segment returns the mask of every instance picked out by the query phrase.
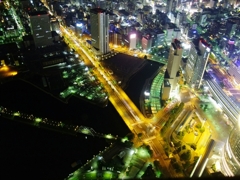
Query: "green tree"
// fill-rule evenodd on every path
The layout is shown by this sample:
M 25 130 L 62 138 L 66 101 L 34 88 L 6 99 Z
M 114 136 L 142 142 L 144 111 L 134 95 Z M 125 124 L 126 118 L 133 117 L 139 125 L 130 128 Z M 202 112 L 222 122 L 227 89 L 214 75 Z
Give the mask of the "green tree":
M 147 179 L 154 178 L 156 177 L 155 173 L 151 164 L 147 167 L 147 168 L 142 176 L 143 179 Z
M 162 173 L 162 167 L 159 162 L 160 161 L 155 160 L 153 163 L 154 165 L 156 176 L 157 178 L 162 177 L 164 177 Z
M 180 173 L 182 170 L 181 166 L 177 163 L 176 162 L 172 164 L 172 165 L 174 169 L 177 173 Z
M 144 135 L 141 133 L 136 134 L 138 135 L 138 138 L 140 138 Z
M 196 126 L 197 129 L 200 129 L 202 125 L 200 124 L 202 123 L 198 123 Z
M 189 146 L 194 150 L 198 149 L 197 148 L 197 145 L 194 143 Z
M 202 126 L 199 131 L 201 132 L 199 133 L 203 133 L 205 130 L 204 126 L 203 128 Z
M 176 158 L 171 158 L 171 163 L 173 164 L 177 162 Z
M 198 161 L 199 157 L 198 156 L 194 156 L 194 162 L 196 163 Z
M 154 155 L 153 154 L 153 152 L 149 145 L 147 145 L 146 148 L 150 156 Z
M 135 136 L 134 137 L 134 133 L 131 132 L 127 134 L 127 137 L 129 141 L 132 141 L 133 140 Z
M 175 147 L 179 147 L 183 144 L 181 143 L 183 142 L 179 141 L 175 143 L 174 142 Z
M 180 155 L 180 159 L 184 161 L 187 161 L 191 159 L 191 152 L 192 151 L 188 150 L 187 151 Z

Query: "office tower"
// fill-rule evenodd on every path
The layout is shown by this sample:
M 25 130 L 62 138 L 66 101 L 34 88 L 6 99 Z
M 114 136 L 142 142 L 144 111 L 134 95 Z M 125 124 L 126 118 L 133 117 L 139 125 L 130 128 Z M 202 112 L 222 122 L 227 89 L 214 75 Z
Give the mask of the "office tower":
M 225 36 L 223 36 L 220 41 L 219 47 L 222 49 L 225 49 L 227 45 L 228 41 L 228 38 Z
M 32 31 L 32 33 L 34 41 L 36 47 L 41 47 L 46 46 L 53 45 L 53 41 L 51 29 L 50 20 L 49 14 L 45 11 L 37 11 L 29 14 L 30 23 Z
M 237 24 L 235 20 L 236 19 L 228 19 L 226 23 L 226 35 L 228 35 L 230 37 L 235 34 L 236 28 L 237 28 Z
M 235 41 L 233 39 L 229 39 L 227 45 L 227 53 L 228 57 L 231 57 L 234 51 L 235 47 Z
M 168 45 L 171 41 L 173 35 L 174 27 L 170 26 L 169 25 L 167 29 L 166 27 L 166 37 L 165 38 Z
M 100 8 L 95 8 L 90 10 L 91 31 L 91 35 L 92 41 L 91 40 L 92 45 L 99 53 L 104 54 L 108 53 L 109 51 L 109 14 L 107 11 Z
M 185 21 L 186 23 L 187 16 L 186 12 L 178 12 L 177 15 L 176 20 L 176 24 L 178 27 L 184 23 Z
M 151 49 L 152 45 L 152 39 L 151 35 L 148 34 L 142 37 L 142 49 L 147 51 Z
M 136 49 L 136 41 L 137 37 L 135 32 L 131 32 L 129 36 L 129 49 Z
M 240 175 L 240 138 L 239 127 L 235 127 L 230 134 L 230 135 L 224 147 L 223 152 L 222 162 L 222 166 L 224 173 L 228 176 L 235 176 Z
M 220 27 L 218 31 L 218 35 L 221 37 L 225 35 L 226 31 L 226 26 L 223 22 L 222 24 L 221 22 Z
M 163 86 L 164 86 L 162 90 L 162 97 L 163 100 L 165 100 L 169 98 L 170 98 L 171 94 L 175 92 L 177 88 L 178 76 L 177 76 L 178 74 L 182 56 L 182 52 L 183 50 L 181 44 L 181 42 L 177 39 L 173 39 L 171 44 L 170 49 L 167 66 L 166 72 L 165 73 Z M 168 97 L 166 95 L 166 91 L 169 91 L 169 85 L 170 83 L 171 91 Z M 164 99 L 163 98 L 164 97 L 166 98 Z M 163 96 L 164 94 L 165 96 Z
M 188 84 L 194 88 L 200 88 L 200 87 L 202 80 L 206 67 L 208 60 L 208 59 L 210 52 L 210 45 L 202 38 L 198 38 L 200 39 L 194 39 L 192 43 L 191 41 L 191 46 L 188 59 L 185 70 L 185 77 Z
M 181 37 L 181 32 L 179 28 L 174 28 L 173 34 L 173 38 L 178 39 L 182 38 Z
M 170 96 L 171 90 L 171 86 L 168 80 L 166 79 L 164 79 L 162 87 L 162 91 L 161 98 L 163 100 L 168 100 Z
M 160 46 L 165 44 L 165 34 L 163 30 L 162 29 L 158 29 L 158 33 L 157 31 L 155 38 L 154 46 Z
M 171 13 L 172 10 L 173 0 L 167 0 L 167 4 L 166 8 L 167 6 L 166 13 Z

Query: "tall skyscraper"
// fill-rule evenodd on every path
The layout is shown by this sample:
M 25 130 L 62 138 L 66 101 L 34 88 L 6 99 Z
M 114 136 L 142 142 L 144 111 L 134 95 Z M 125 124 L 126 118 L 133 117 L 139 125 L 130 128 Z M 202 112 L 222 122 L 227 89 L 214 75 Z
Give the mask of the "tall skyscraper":
M 51 27 L 49 14 L 45 11 L 37 11 L 29 14 L 29 16 L 32 32 L 33 37 L 34 41 L 36 47 L 39 47 L 53 45 L 53 41 L 51 29 L 50 29 Z
M 131 32 L 129 36 L 129 48 L 132 49 L 136 49 L 136 41 L 137 37 L 135 32 Z
M 164 78 L 164 82 L 162 91 L 162 99 L 164 100 L 168 99 L 171 95 L 171 93 L 175 91 L 177 86 L 178 78 L 177 74 L 178 74 L 179 69 L 181 61 L 183 49 L 182 50 L 181 42 L 177 39 L 173 39 L 171 45 L 168 60 L 167 67 Z M 171 88 L 170 89 L 171 92 L 167 93 L 165 92 L 168 91 L 169 91 L 169 84 Z M 164 85 L 167 85 L 166 88 Z
M 188 84 L 194 88 L 200 88 L 201 82 L 202 84 L 202 79 L 205 71 L 208 60 L 208 59 L 210 52 L 210 45 L 202 38 L 198 38 L 200 39 L 194 39 L 192 43 L 191 41 L 191 46 L 187 62 L 185 70 L 185 78 Z
M 170 13 L 172 10 L 173 0 L 167 0 L 167 7 L 166 5 L 167 9 L 166 7 L 166 13 Z
M 107 11 L 100 8 L 95 8 L 90 10 L 91 31 L 91 35 L 92 41 L 91 40 L 92 45 L 99 53 L 104 54 L 108 53 L 109 51 L 109 14 Z
M 227 141 L 223 150 L 222 165 L 223 171 L 225 175 L 229 176 L 233 176 L 240 175 L 240 138 L 239 127 L 235 127 L 230 134 L 230 135 Z

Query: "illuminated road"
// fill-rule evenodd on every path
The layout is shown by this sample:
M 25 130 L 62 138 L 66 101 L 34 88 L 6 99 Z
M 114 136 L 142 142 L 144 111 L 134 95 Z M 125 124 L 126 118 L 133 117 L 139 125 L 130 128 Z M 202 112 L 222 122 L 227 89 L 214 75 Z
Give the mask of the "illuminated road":
M 206 80 L 206 82 L 208 86 L 210 91 L 213 95 L 222 105 L 225 112 L 234 120 L 233 123 L 236 123 L 238 121 L 239 115 L 239 109 L 237 105 L 233 102 L 233 100 L 227 96 L 219 86 L 214 80 Z
M 67 40 L 67 44 L 83 57 L 85 62 L 88 63 L 89 60 L 93 67 L 93 71 L 108 93 L 110 101 L 118 112 L 130 130 L 134 133 L 136 137 L 140 134 L 142 134 L 141 138 L 133 143 L 136 145 L 144 143 L 149 145 L 153 151 L 154 159 L 158 159 L 163 167 L 163 170 L 166 174 L 166 176 L 173 177 L 178 177 L 174 171 L 169 166 L 169 161 L 167 164 L 164 158 L 164 152 L 162 144 L 160 143 L 161 139 L 159 132 L 155 128 L 150 122 L 155 122 L 152 124 L 159 124 L 156 122 L 162 122 L 161 118 L 168 114 L 170 110 L 177 103 L 170 103 L 168 107 L 162 111 L 156 114 L 156 116 L 151 119 L 144 117 L 143 115 L 122 89 L 115 83 L 111 75 L 104 69 L 99 61 L 89 48 L 85 44 L 82 40 L 77 38 L 74 33 L 61 26 L 60 29 L 65 41 Z
M 201 177 L 202 174 L 207 164 L 209 155 L 210 155 L 210 153 L 212 150 L 215 144 L 215 142 L 212 138 L 208 143 L 206 150 L 203 156 L 201 156 L 196 164 L 195 168 L 193 170 L 192 175 L 191 173 L 190 177 Z
M 129 98 L 126 94 L 119 86 L 114 83 L 113 82 L 114 79 L 107 73 L 101 65 L 99 61 L 95 58 L 93 54 L 92 55 L 89 49 L 85 46 L 83 42 L 76 38 L 72 33 L 67 31 L 65 28 L 61 27 L 61 30 L 64 37 L 67 36 L 70 44 L 70 47 L 74 48 L 80 55 L 84 55 L 92 64 L 95 68 L 94 71 L 105 88 L 108 92 L 109 94 L 109 98 L 111 102 L 122 117 L 125 122 L 128 126 L 130 130 L 133 130 L 132 124 L 143 121 L 146 121 L 146 119 L 131 100 Z
M 32 114 L 27 114 L 17 111 L 13 111 L 2 106 L 0 106 L 0 116 L 2 116 L 6 118 L 7 119 L 23 123 L 41 128 L 68 134 L 76 136 L 78 133 L 102 138 L 110 139 L 114 139 L 116 140 L 118 139 L 117 135 L 115 138 L 113 135 L 109 134 L 104 134 L 96 132 L 92 128 L 84 126 L 67 124 L 60 121 L 57 121 L 51 120 L 47 118 L 43 118 L 37 117 Z

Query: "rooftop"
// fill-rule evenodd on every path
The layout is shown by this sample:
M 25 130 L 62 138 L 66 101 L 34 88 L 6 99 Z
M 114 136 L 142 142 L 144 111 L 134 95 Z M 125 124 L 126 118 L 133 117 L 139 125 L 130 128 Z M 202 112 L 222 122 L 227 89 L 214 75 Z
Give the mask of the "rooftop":
M 173 46 L 176 50 L 176 48 L 181 49 L 182 47 L 181 48 L 181 43 L 178 39 L 174 39 L 172 43 Z

